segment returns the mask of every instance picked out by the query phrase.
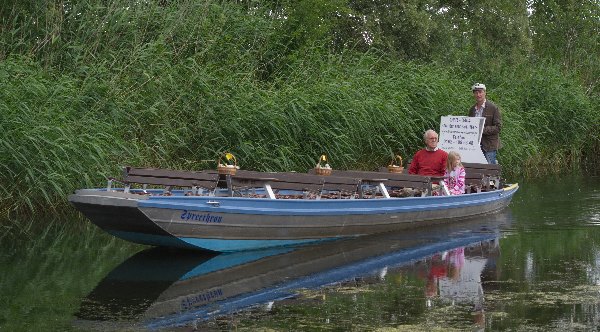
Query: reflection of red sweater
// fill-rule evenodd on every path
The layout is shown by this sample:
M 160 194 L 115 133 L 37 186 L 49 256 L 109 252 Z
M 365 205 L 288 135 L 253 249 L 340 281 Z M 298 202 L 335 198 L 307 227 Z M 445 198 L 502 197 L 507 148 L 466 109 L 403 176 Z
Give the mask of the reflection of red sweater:
M 438 148 L 436 151 L 428 151 L 425 149 L 420 149 L 414 156 L 410 165 L 409 174 L 414 174 L 430 176 L 443 176 L 445 172 L 448 153 Z
M 441 263 L 437 263 L 440 265 L 432 265 L 430 270 L 429 277 L 430 278 L 435 278 L 439 279 L 447 276 L 447 270 L 446 266 Z

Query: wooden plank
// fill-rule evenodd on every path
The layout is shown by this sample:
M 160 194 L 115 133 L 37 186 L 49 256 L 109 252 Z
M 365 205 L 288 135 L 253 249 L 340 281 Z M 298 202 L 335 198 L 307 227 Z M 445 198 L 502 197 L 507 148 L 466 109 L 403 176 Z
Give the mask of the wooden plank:
M 474 168 L 478 168 L 494 170 L 501 170 L 501 165 L 499 164 L 493 164 L 475 163 L 471 163 L 466 162 L 462 163 L 464 167 Z
M 269 183 L 273 189 L 286 190 L 318 191 L 323 190 L 338 190 L 354 192 L 357 190 L 360 180 L 351 178 L 330 176 L 324 176 L 307 174 L 290 172 L 271 172 L 239 171 L 231 177 L 233 187 L 242 187 L 263 186 Z
M 258 181 L 264 179 L 274 181 L 295 183 L 318 184 L 320 185 L 324 183 L 331 184 L 347 184 L 352 185 L 357 183 L 357 179 L 350 179 L 346 177 L 327 176 L 290 172 L 265 172 L 241 171 L 232 176 L 232 179 L 240 180 L 245 179 L 252 179 Z
M 178 187 L 199 187 L 207 189 L 213 189 L 216 187 L 217 181 L 207 181 L 191 179 L 162 178 L 158 177 L 142 176 L 132 175 L 127 177 L 126 183 L 147 184 L 152 185 L 169 186 Z
M 464 166 L 466 171 L 482 173 L 487 175 L 491 175 L 498 176 L 501 174 L 501 166 L 498 164 L 490 164 L 470 163 L 463 163 L 463 167 Z
M 307 191 L 318 192 L 322 190 L 324 186 L 317 184 L 312 184 L 292 182 L 277 181 L 275 182 L 271 182 L 269 183 L 273 189 L 282 190 L 290 190 Z
M 403 187 L 417 188 L 427 190 L 429 187 L 431 181 L 429 177 L 424 176 L 399 173 L 359 171 L 348 171 L 332 170 L 332 176 L 343 177 L 349 177 L 361 180 L 362 183 L 377 185 L 379 183 L 383 183 L 389 187 L 394 187 L 405 188 Z
M 125 174 L 122 182 L 127 183 L 146 184 L 173 187 L 199 187 L 207 189 L 213 189 L 216 187 L 218 179 L 218 174 L 214 173 L 213 174 L 209 173 L 188 171 L 181 171 L 165 169 L 140 168 L 132 167 L 124 167 Z
M 371 181 L 375 182 L 381 180 L 396 180 L 414 182 L 428 182 L 430 178 L 423 176 L 400 173 L 379 172 L 363 171 L 353 171 L 333 170 L 331 176 L 342 177 L 347 177 Z M 309 170 L 310 173 L 314 172 L 314 170 Z
M 140 168 L 131 167 L 127 167 L 127 176 L 144 176 L 160 178 L 188 179 L 193 180 L 193 179 L 200 180 L 215 181 L 218 179 L 218 175 L 216 171 L 213 173 L 203 172 L 187 171 L 164 169 Z

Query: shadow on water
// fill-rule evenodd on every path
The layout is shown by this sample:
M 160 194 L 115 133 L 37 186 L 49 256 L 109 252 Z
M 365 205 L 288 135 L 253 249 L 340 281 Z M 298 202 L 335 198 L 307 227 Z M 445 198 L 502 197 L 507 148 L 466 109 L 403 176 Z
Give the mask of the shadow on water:
M 428 296 L 445 296 L 457 300 L 467 297 L 476 308 L 482 296 L 481 282 L 455 288 L 443 285 L 446 275 L 451 278 L 462 266 L 478 280 L 486 265 L 495 264 L 490 258 L 499 255 L 498 240 L 501 228 L 510 226 L 512 219 L 509 208 L 504 211 L 475 220 L 468 220 L 408 231 L 325 243 L 309 246 L 220 254 L 172 250 L 157 248 L 145 250 L 129 258 L 109 273 L 81 303 L 74 325 L 79 328 L 99 330 L 131 328 L 158 329 L 201 324 L 206 320 L 238 312 L 259 305 L 296 297 L 302 289 L 315 289 L 357 278 L 382 278 L 390 271 L 396 269 L 420 269 Z M 480 257 L 465 265 L 465 257 Z

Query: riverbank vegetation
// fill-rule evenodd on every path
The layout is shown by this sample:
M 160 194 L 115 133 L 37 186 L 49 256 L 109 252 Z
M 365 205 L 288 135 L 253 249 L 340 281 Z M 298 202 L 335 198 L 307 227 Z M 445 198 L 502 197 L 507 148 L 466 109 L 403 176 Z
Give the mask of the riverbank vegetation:
M 104 185 L 104 177 L 119 175 L 121 165 L 191 169 L 216 168 L 215 159 L 224 151 L 233 151 L 243 169 L 270 171 L 307 171 L 321 154 L 326 153 L 335 169 L 373 169 L 388 163 L 395 152 L 407 159 L 422 145 L 421 134 L 428 128 L 438 129 L 441 115 L 464 115 L 473 101 L 469 88 L 474 81 L 488 85 L 488 97 L 502 108 L 504 123 L 500 161 L 512 175 L 533 175 L 585 169 L 597 172 L 600 153 L 600 7 L 597 0 L 579 2 L 484 0 L 472 4 L 410 0 L 401 2 L 349 0 L 268 1 L 224 1 L 208 0 L 103 2 L 46 1 L 8 1 L 0 9 L 0 209 L 3 217 L 50 209 L 63 212 L 68 194 L 77 188 Z

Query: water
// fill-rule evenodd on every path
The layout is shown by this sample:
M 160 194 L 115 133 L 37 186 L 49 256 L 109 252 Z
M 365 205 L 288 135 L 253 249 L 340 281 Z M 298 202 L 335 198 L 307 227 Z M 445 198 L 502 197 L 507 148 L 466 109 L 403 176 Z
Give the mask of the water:
M 432 330 L 597 331 L 600 323 L 600 178 L 570 177 L 521 182 L 521 188 L 508 209 L 496 214 L 455 224 L 312 246 L 219 255 L 156 249 L 127 243 L 114 238 L 79 220 L 54 220 L 44 215 L 32 220 L 4 223 L 0 246 L 0 331 L 57 331 L 236 330 L 377 330 L 428 331 Z

